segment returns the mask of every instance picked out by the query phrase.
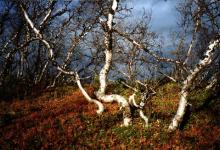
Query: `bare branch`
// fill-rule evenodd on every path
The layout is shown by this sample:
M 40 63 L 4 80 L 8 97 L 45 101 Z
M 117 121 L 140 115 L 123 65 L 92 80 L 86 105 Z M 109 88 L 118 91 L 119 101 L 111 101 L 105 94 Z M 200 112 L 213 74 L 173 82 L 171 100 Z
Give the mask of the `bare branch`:
M 169 79 L 174 82 L 177 82 L 176 79 L 175 79 L 172 77 L 160 71 L 158 72 L 163 75 Z
M 147 48 L 143 45 L 131 38 L 127 35 L 121 32 L 116 29 L 114 29 L 114 32 L 118 34 L 126 39 L 138 47 L 138 48 L 143 50 L 155 58 L 159 61 L 167 62 L 171 62 L 177 64 L 182 64 L 182 63 L 176 60 L 171 59 L 169 58 L 165 58 L 160 56 L 156 54 L 152 51 Z

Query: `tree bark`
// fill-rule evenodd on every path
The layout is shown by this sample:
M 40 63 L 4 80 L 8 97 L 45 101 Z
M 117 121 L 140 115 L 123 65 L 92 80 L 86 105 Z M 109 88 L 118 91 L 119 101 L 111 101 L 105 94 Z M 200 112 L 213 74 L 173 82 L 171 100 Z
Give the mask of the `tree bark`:
M 202 70 L 212 62 L 212 58 L 216 45 L 220 44 L 219 43 L 219 39 L 217 39 L 209 44 L 208 48 L 205 53 L 204 57 L 205 58 L 199 61 L 199 62 L 193 70 L 192 70 L 190 75 L 184 80 L 183 85 L 181 92 L 179 104 L 177 112 L 170 125 L 169 126 L 169 130 L 172 131 L 177 129 L 182 120 L 185 113 L 186 107 L 188 103 L 187 102 L 187 97 L 189 93 L 189 90 L 196 78 Z
M 104 107 L 102 103 L 97 100 L 91 98 L 82 86 L 80 80 L 80 79 L 77 73 L 76 73 L 75 77 L 76 75 L 76 82 L 79 88 L 84 96 L 88 102 L 92 102 L 95 103 L 98 107 L 97 114 L 101 114 L 104 110 Z
M 128 102 L 123 96 L 114 94 L 110 95 L 105 95 L 107 83 L 106 82 L 107 78 L 112 62 L 113 49 L 112 38 L 112 31 L 113 33 L 112 27 L 114 15 L 117 9 L 118 3 L 119 0 L 113 0 L 112 8 L 111 9 L 108 15 L 107 25 L 104 25 L 105 36 L 105 40 L 104 38 L 106 48 L 105 51 L 105 63 L 103 67 L 100 72 L 99 77 L 100 86 L 98 91 L 95 94 L 99 100 L 103 101 L 104 102 L 111 102 L 116 101 L 123 109 L 123 125 L 126 126 L 130 125 L 131 121 L 131 114 L 130 107 Z

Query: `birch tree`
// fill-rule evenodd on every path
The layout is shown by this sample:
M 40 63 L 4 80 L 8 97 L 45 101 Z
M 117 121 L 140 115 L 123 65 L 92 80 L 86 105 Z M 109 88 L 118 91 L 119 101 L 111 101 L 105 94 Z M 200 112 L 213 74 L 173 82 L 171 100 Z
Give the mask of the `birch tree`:
M 185 80 L 184 80 L 182 88 L 180 93 L 180 97 L 178 109 L 176 114 L 172 121 L 172 122 L 169 127 L 169 130 L 173 130 L 177 129 L 177 128 L 181 122 L 185 112 L 186 107 L 188 104 L 187 99 L 188 93 L 189 95 L 189 90 L 195 80 L 204 68 L 211 64 L 213 58 L 212 58 L 214 54 L 215 49 L 219 44 L 219 39 L 216 40 L 212 41 L 211 41 L 208 46 L 207 50 L 206 50 L 204 55 L 204 59 L 201 59 L 194 69 L 192 70 L 190 76 L 189 74 Z
M 107 83 L 107 77 L 112 63 L 113 47 L 113 41 L 112 37 L 113 31 L 113 21 L 115 13 L 117 9 L 119 0 L 113 0 L 113 2 L 107 18 L 108 19 L 106 22 L 102 22 L 104 31 L 105 53 L 105 63 L 103 67 L 100 72 L 99 77 L 100 86 L 98 91 L 95 93 L 98 99 L 104 102 L 111 102 L 116 101 L 122 108 L 124 112 L 123 111 L 123 115 L 124 125 L 127 126 L 131 123 L 131 116 L 130 107 L 128 102 L 123 96 L 114 94 L 108 95 L 105 94 L 106 90 Z
M 211 63 L 214 67 L 214 63 L 217 58 L 219 58 L 218 54 L 219 44 L 219 35 L 220 31 L 218 17 L 219 10 L 217 6 L 219 2 L 215 1 L 209 2 L 197 0 L 191 1 L 186 1 L 184 6 L 182 8 L 182 12 L 185 17 L 183 17 L 185 25 L 189 25 L 189 22 L 194 23 L 192 35 L 192 39 L 189 45 L 186 55 L 186 59 L 184 61 L 184 65 L 188 68 L 192 68 L 187 64 L 192 57 L 192 53 L 201 52 L 205 55 L 201 56 L 197 53 L 196 57 L 199 57 L 198 63 L 191 64 L 193 68 L 186 73 L 188 74 L 185 78 L 182 84 L 179 103 L 177 111 L 175 116 L 169 126 L 169 130 L 172 131 L 178 128 L 182 120 L 186 110 L 187 105 L 190 105 L 187 99 L 190 91 L 195 84 L 196 80 L 202 77 L 204 72 L 208 72 L 211 70 L 207 69 L 205 70 Z M 203 31 L 206 27 L 210 28 L 210 33 L 206 33 L 206 38 L 202 38 L 196 39 L 201 36 Z M 201 46 L 203 42 L 207 46 Z M 211 88 L 213 83 L 210 83 L 210 87 L 207 88 Z M 196 46 L 193 49 L 193 45 L 198 45 Z M 206 40 L 210 40 L 207 44 Z M 210 9 L 215 8 L 214 11 Z M 196 48 L 199 49 L 196 52 Z M 185 22 L 190 21 L 187 23 Z
M 31 84 L 37 85 L 40 84 L 44 77 L 53 78 L 50 86 L 54 87 L 57 80 L 63 79 L 61 75 L 65 75 L 74 80 L 76 84 L 88 102 L 93 103 L 97 106 L 97 114 L 102 114 L 104 110 L 104 103 L 108 103 L 117 102 L 123 114 L 123 126 L 127 126 L 131 124 L 132 120 L 131 107 L 136 108 L 140 116 L 144 121 L 147 128 L 148 124 L 148 118 L 144 113 L 144 109 L 147 102 L 156 93 L 154 87 L 148 82 L 153 76 L 156 81 L 161 75 L 175 82 L 181 82 L 183 79 L 178 110 L 169 127 L 169 131 L 177 129 L 184 115 L 186 107 L 189 103 L 187 99 L 187 96 L 197 80 L 204 81 L 205 76 L 210 80 L 207 74 L 215 78 L 215 83 L 210 83 L 207 88 L 211 87 L 220 80 L 215 76 L 218 76 L 219 70 L 215 70 L 211 64 L 219 65 L 219 52 L 216 52 L 219 47 L 219 14 L 218 1 L 209 2 L 198 0 L 186 0 L 187 6 L 183 5 L 184 16 L 187 16 L 184 21 L 188 21 L 183 27 L 190 26 L 190 31 L 185 31 L 191 33 L 191 41 L 187 43 L 182 39 L 176 50 L 183 44 L 189 44 L 180 59 L 171 58 L 163 56 L 160 44 L 156 33 L 150 31 L 149 26 L 150 16 L 144 15 L 129 25 L 126 21 L 127 14 L 123 15 L 122 10 L 129 11 L 129 9 L 123 7 L 123 2 L 118 0 L 104 1 L 89 1 L 83 0 L 72 7 L 72 1 L 66 1 L 59 5 L 56 1 L 46 2 L 33 1 L 26 4 L 22 1 L 13 1 L 13 5 L 16 9 L 18 13 L 18 17 L 21 23 L 20 28 L 15 27 L 9 36 L 10 40 L 5 40 L 1 46 L 3 53 L 0 57 L 5 57 L 0 74 L 0 78 L 3 82 L 8 73 L 15 74 L 29 80 Z M 106 90 L 108 86 L 108 79 L 112 77 L 111 72 L 117 77 L 122 76 L 126 79 L 122 84 L 133 91 L 128 99 L 120 93 L 107 94 Z M 96 97 L 92 99 L 80 81 L 85 79 L 86 71 L 90 72 L 91 66 L 95 68 L 92 74 L 97 73 L 99 85 L 98 90 L 94 93 Z M 168 65 L 175 68 L 181 72 L 181 81 L 165 72 L 162 66 Z M 4 30 L 0 29 L 0 36 L 4 35 Z M 86 64 L 82 57 L 87 57 L 88 60 Z M 15 66 L 16 69 L 9 70 L 8 68 L 12 68 Z M 195 56 L 194 62 L 190 59 Z M 203 40 L 204 35 L 208 37 Z M 204 56 L 198 54 L 203 52 Z M 56 10 L 61 4 L 61 8 Z M 39 12 L 35 11 L 39 8 Z M 5 26 L 2 22 L 1 26 Z M 207 29 L 207 33 L 203 32 Z M 45 79 L 47 83 L 49 79 Z
M 108 15 L 108 19 L 107 22 L 103 22 L 104 26 L 103 26 L 105 33 L 105 42 L 106 48 L 105 52 L 106 56 L 105 64 L 101 70 L 100 73 L 99 77 L 100 81 L 100 87 L 98 91 L 96 93 L 97 98 L 102 101 L 105 102 L 111 102 L 115 101 L 119 103 L 124 110 L 123 119 L 124 117 L 124 125 L 127 126 L 129 125 L 131 121 L 130 114 L 130 107 L 126 99 L 123 97 L 119 95 L 114 94 L 110 95 L 106 95 L 105 93 L 107 76 L 110 68 L 112 57 L 112 26 L 114 15 L 118 5 L 118 1 L 114 0 L 112 5 L 111 10 Z M 49 54 L 50 59 L 55 66 L 56 66 L 59 71 L 61 71 L 66 74 L 73 75 L 75 76 L 77 84 L 84 95 L 89 102 L 94 102 L 99 108 L 100 109 L 96 112 L 100 114 L 103 110 L 103 107 L 101 103 L 96 100 L 91 99 L 85 91 L 81 85 L 78 74 L 75 72 L 70 71 L 72 72 L 65 71 L 63 67 L 58 64 L 54 57 L 54 54 L 53 49 L 50 44 L 44 37 L 41 33 L 39 29 L 37 29 L 24 8 L 23 5 L 20 4 L 21 9 L 25 18 L 25 19 L 33 31 L 42 43 L 47 47 Z

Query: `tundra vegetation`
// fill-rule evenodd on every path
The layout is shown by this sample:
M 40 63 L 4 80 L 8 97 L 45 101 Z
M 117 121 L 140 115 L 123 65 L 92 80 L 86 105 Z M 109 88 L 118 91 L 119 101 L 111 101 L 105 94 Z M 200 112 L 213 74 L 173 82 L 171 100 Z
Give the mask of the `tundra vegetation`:
M 121 149 L 162 148 L 218 149 L 220 144 L 220 94 L 220 43 L 220 0 L 181 0 L 176 7 L 179 14 L 178 30 L 172 33 L 173 49 L 165 50 L 163 41 L 158 33 L 151 31 L 150 22 L 152 17 L 150 10 L 144 10 L 142 14 L 134 15 L 132 10 L 136 6 L 129 6 L 127 0 L 90 0 L 70 1 L 52 0 L 48 1 L 36 0 L 32 1 L 24 0 L 0 0 L 0 7 L 0 106 L 0 149 L 7 149 L 63 149 L 67 148 L 72 149 L 108 149 L 112 148 Z

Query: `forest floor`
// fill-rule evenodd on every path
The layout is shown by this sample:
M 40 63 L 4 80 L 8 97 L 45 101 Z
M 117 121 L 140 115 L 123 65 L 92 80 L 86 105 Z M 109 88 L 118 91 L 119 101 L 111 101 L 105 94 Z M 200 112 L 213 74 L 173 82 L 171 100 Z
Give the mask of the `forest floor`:
M 149 118 L 149 127 L 145 128 L 142 120 L 138 116 L 138 112 L 134 113 L 133 120 L 133 125 L 128 127 L 121 127 L 122 119 L 122 113 L 116 103 L 110 104 L 105 104 L 106 110 L 100 117 L 96 113 L 96 106 L 93 104 L 88 104 L 82 95 L 79 90 L 73 89 L 62 95 L 57 96 L 57 92 L 50 93 L 46 93 L 35 99 L 15 100 L 4 102 L 6 101 L 0 101 L 0 149 L 6 150 L 9 149 L 220 149 L 220 97 L 210 97 L 204 92 L 195 91 L 191 96 L 190 100 L 195 107 L 182 128 L 182 129 L 171 133 L 167 131 L 168 126 L 177 109 L 178 101 L 178 94 L 179 90 L 177 86 L 173 84 L 167 84 L 157 89 L 157 95 L 151 101 L 147 103 L 145 111 Z M 94 88 L 88 86 L 86 89 L 91 96 Z

